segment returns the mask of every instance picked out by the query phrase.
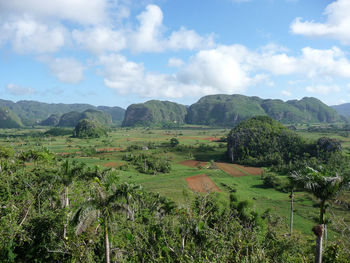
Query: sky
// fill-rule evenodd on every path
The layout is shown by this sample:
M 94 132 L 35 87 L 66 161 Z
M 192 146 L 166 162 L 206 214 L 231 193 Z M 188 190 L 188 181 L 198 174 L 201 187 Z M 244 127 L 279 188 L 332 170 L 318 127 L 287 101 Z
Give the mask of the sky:
M 0 98 L 14 101 L 31 100 L 52 103 L 88 103 L 94 105 L 119 106 L 125 108 L 133 103 L 138 103 L 153 99 L 168 100 L 187 105 L 194 103 L 203 96 L 213 94 L 240 94 L 265 98 L 288 100 L 315 97 L 330 105 L 350 102 L 350 0 L 136 0 L 0 0 Z

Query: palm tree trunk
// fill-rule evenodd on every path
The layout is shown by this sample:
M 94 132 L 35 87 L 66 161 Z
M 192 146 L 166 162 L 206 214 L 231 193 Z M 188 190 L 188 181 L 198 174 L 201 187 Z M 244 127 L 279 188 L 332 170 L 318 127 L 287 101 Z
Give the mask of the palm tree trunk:
M 291 204 L 290 219 L 290 233 L 292 236 L 293 228 L 293 218 L 294 202 L 294 192 L 292 188 L 290 196 L 291 200 Z
M 323 246 L 322 248 L 323 234 L 324 230 L 323 227 L 324 225 L 323 224 L 319 225 L 318 225 L 312 228 L 313 231 L 316 236 L 316 244 L 315 259 L 315 263 L 322 263 L 322 254 Z
M 68 186 L 65 186 L 64 203 L 64 207 L 66 215 L 66 222 L 64 224 L 63 238 L 66 239 L 67 233 L 67 227 L 69 219 L 69 215 L 67 210 L 69 206 L 68 188 Z
M 105 242 L 105 257 L 106 263 L 110 263 L 110 253 L 109 236 L 108 231 L 107 218 L 105 218 L 104 221 L 104 226 Z

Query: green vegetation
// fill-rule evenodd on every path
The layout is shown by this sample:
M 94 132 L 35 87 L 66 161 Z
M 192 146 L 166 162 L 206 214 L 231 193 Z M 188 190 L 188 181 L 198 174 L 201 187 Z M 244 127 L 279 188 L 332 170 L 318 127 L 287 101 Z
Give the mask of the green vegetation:
M 58 125 L 58 124 L 60 120 L 60 116 L 56 114 L 51 114 L 48 118 L 40 122 L 40 125 L 47 126 L 54 126 Z
M 99 123 L 102 125 L 108 125 L 112 123 L 111 117 L 109 114 L 102 111 L 91 109 L 89 109 L 81 113 L 73 111 L 62 115 L 58 124 L 58 126 L 63 127 L 72 127 L 76 126 L 79 122 L 80 121 L 84 119 L 88 119 Z
M 124 120 L 122 126 L 126 127 L 131 126 L 157 126 L 168 125 L 169 123 L 178 125 L 184 123 L 186 112 L 186 107 L 182 105 L 175 103 L 167 101 L 162 101 L 152 100 L 147 102 L 139 104 L 133 104 L 128 107 L 126 111 Z
M 227 144 L 233 131 L 196 126 L 173 129 L 127 128 L 109 128 L 108 137 L 92 138 L 71 137 L 72 129 L 39 127 L 13 130 L 2 129 L 0 139 L 0 262 L 107 262 L 115 262 L 314 262 L 314 235 L 311 230 L 315 224 L 319 222 L 320 200 L 301 186 L 291 185 L 289 178 L 290 171 L 298 171 L 306 165 L 314 169 L 321 165 L 344 178 L 349 163 L 346 155 L 350 145 L 350 137 L 342 136 L 333 128 L 323 132 L 319 126 L 295 125 L 294 133 L 266 116 L 250 119 L 235 128 L 261 127 L 251 131 L 262 136 L 250 137 L 257 143 L 273 144 L 278 150 L 280 164 L 276 164 L 271 158 L 260 177 L 260 168 L 247 167 L 224 162 Z M 350 254 L 349 225 L 350 193 L 346 191 L 327 201 L 327 244 L 323 254 L 324 262 L 347 262 Z M 197 181 L 197 186 L 207 190 L 206 183 L 210 181 L 220 190 L 210 193 L 198 193 L 190 185 L 190 181 L 199 176 L 207 181 Z M 290 186 L 294 186 L 293 232 L 290 236 Z M 297 152 L 301 144 L 307 151 L 299 155 L 286 154 Z M 246 159 L 256 152 L 245 149 Z M 287 150 L 278 148 L 278 142 L 284 142 Z M 273 138 L 268 132 L 272 132 L 277 138 Z M 326 172 L 324 176 L 334 176 Z
M 61 103 L 57 104 L 51 104 L 33 101 L 19 101 L 16 103 L 6 100 L 0 100 L 0 107 L 4 107 L 10 110 L 20 118 L 24 125 L 30 126 L 44 121 L 54 114 L 60 116 L 64 114 L 72 111 L 81 112 L 91 109 L 104 111 L 112 116 L 113 122 L 120 123 L 123 119 L 125 111 L 124 109 L 117 107 L 104 107 L 106 106 L 97 107 L 87 104 L 65 104 Z M 56 126 L 49 124 L 41 124 L 47 126 Z M 74 127 L 75 125 L 71 126 Z
M 281 124 L 269 117 L 265 116 L 260 116 L 258 117 L 254 117 L 243 122 L 236 126 L 229 134 L 227 139 L 228 143 L 228 154 L 231 161 L 256 166 L 266 166 L 275 165 L 297 161 L 304 157 L 305 154 L 312 154 L 313 150 L 312 146 L 308 145 L 301 137 L 294 132 L 287 129 Z
M 188 113 L 186 117 L 186 123 L 191 124 L 196 124 L 216 126 L 232 127 L 244 120 L 256 116 L 269 116 L 283 123 L 322 123 L 320 122 L 330 123 L 346 121 L 346 118 L 338 115 L 336 111 L 315 98 L 304 98 L 301 100 L 293 100 L 285 102 L 278 100 L 264 100 L 257 97 L 249 97 L 241 95 L 210 95 L 202 98 L 196 103 L 192 105 L 188 108 Z
M 22 123 L 18 116 L 15 114 L 10 110 L 6 108 L 0 108 L 0 128 L 18 128 L 22 127 Z
M 84 120 L 79 121 L 74 130 L 74 135 L 72 136 L 79 138 L 99 138 L 103 136 L 107 136 L 107 134 L 106 130 L 103 126 L 96 122 L 91 120 L 86 119 L 82 119 Z

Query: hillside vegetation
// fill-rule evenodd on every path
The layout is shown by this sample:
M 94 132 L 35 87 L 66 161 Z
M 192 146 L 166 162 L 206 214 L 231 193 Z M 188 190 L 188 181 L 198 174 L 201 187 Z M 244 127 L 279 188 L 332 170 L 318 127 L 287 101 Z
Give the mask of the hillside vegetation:
M 196 103 L 190 106 L 186 118 L 186 123 L 191 124 L 196 124 L 218 126 L 233 126 L 244 120 L 254 116 L 269 116 L 283 123 L 318 123 L 322 122 L 327 123 L 342 122 L 347 119 L 339 115 L 335 110 L 321 102 L 319 99 L 305 97 L 301 100 L 293 100 L 285 102 L 281 100 L 273 100 L 269 99 L 265 100 L 257 97 L 251 97 L 240 95 L 210 95 L 202 98 Z
M 94 121 L 99 123 L 103 125 L 109 125 L 113 122 L 112 121 L 111 115 L 102 111 L 91 109 L 89 109 L 81 113 L 74 111 L 64 114 L 61 117 L 58 124 L 59 127 L 75 127 L 81 120 L 86 119 Z
M 15 114 L 10 110 L 6 108 L 1 108 L 0 106 L 0 128 L 18 128 L 22 126 L 22 123 L 18 116 Z
M 11 110 L 19 116 L 24 125 L 31 125 L 36 124 L 42 121 L 47 119 L 50 115 L 54 114 L 61 115 L 73 111 L 82 112 L 88 109 L 92 109 L 105 111 L 112 115 L 113 120 L 121 122 L 122 121 L 125 110 L 121 108 L 117 107 L 105 107 L 103 106 L 99 108 L 92 105 L 86 104 L 65 104 L 61 103 L 55 104 L 44 103 L 35 101 L 18 101 L 17 103 L 7 100 L 0 100 L 0 107 L 5 107 Z M 119 110 L 120 114 L 114 114 Z
M 126 111 L 124 120 L 122 126 L 147 126 L 158 125 L 168 123 L 183 124 L 185 119 L 186 111 L 186 106 L 167 101 L 162 101 L 152 100 L 147 102 L 139 104 L 133 104 L 128 107 Z

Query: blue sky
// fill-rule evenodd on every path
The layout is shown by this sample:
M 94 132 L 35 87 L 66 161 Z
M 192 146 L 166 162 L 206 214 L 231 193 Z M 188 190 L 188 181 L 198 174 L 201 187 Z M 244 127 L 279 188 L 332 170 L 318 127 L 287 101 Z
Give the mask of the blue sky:
M 0 98 L 12 100 L 34 100 L 52 103 L 89 103 L 95 105 L 120 106 L 125 108 L 130 104 L 155 99 L 168 100 L 186 104 L 194 103 L 202 96 L 212 94 L 239 94 L 287 100 L 311 96 L 316 97 L 330 105 L 350 102 L 350 0 L 344 0 L 193 0 L 85 0 L 0 0 Z

